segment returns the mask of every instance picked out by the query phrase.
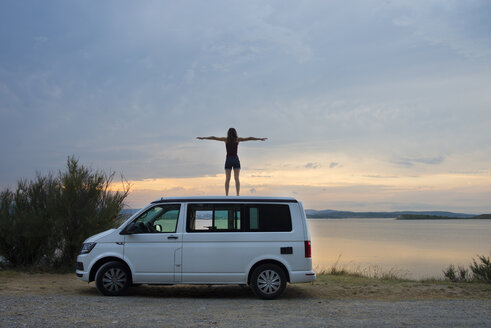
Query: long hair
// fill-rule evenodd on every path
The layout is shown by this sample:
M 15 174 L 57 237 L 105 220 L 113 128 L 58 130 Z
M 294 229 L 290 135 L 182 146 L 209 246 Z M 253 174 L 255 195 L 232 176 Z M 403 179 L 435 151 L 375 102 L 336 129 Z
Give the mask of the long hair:
M 227 133 L 227 143 L 233 144 L 231 143 L 237 143 L 238 141 L 238 136 L 237 132 L 235 128 L 229 128 L 228 132 Z

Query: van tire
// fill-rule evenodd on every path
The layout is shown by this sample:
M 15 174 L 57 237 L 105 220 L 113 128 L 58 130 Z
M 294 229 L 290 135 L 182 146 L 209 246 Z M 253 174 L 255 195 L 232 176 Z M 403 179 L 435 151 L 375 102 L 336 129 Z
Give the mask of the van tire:
M 252 290 L 257 297 L 264 299 L 274 299 L 278 297 L 282 294 L 286 287 L 286 282 L 287 280 L 285 272 L 278 265 L 272 264 L 262 264 L 255 269 L 252 274 L 250 284 Z
M 131 286 L 131 275 L 130 271 L 123 263 L 116 261 L 111 261 L 103 265 L 98 269 L 95 277 L 95 281 L 97 289 L 104 295 L 109 296 L 117 296 L 124 295 L 129 287 Z

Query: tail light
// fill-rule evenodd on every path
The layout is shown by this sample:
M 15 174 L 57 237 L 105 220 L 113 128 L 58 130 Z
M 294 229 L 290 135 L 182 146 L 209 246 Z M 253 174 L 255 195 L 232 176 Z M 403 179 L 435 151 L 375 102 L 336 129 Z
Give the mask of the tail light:
M 311 258 L 311 241 L 304 241 L 305 249 L 305 258 Z

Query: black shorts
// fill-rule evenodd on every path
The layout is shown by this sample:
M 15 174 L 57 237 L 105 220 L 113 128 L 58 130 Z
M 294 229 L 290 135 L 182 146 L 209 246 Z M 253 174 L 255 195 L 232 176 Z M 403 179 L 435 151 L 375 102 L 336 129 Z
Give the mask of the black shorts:
M 225 169 L 230 169 L 234 168 L 235 169 L 239 169 L 241 168 L 240 163 L 238 156 L 227 156 L 226 159 L 225 165 Z

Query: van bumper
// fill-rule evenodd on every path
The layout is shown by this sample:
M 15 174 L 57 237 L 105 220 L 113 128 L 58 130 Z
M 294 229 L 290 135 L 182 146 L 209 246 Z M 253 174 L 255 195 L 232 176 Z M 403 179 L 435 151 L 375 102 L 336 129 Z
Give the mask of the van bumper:
M 315 280 L 316 278 L 316 274 L 312 271 L 293 271 L 291 272 L 290 273 L 290 283 L 302 283 L 311 282 Z
M 89 282 L 89 272 L 85 272 L 77 270 L 76 273 L 77 278 L 83 281 L 88 282 Z
M 86 269 L 88 269 L 88 265 L 87 261 L 86 256 L 82 255 L 78 255 L 77 260 L 76 271 L 76 275 L 78 279 L 83 280 L 81 281 L 89 282 L 89 276 L 90 272 Z

